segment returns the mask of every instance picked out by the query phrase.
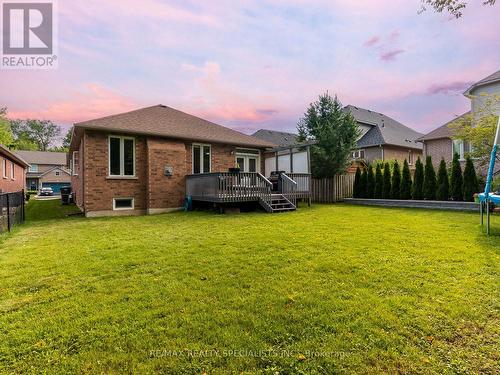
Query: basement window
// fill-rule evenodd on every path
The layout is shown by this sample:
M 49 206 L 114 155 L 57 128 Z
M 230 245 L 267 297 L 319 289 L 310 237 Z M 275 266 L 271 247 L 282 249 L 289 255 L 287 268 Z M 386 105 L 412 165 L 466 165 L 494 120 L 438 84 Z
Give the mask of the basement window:
M 127 210 L 134 209 L 134 198 L 113 198 L 113 210 Z

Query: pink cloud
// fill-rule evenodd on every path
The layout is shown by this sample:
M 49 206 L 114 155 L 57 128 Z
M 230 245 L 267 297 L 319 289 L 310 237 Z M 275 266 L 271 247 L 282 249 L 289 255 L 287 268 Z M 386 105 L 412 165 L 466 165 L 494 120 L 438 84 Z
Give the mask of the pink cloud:
M 393 41 L 399 38 L 400 34 L 398 31 L 394 31 L 389 34 L 389 39 Z
M 430 95 L 437 94 L 461 93 L 474 83 L 471 81 L 455 81 L 453 82 L 443 83 L 439 83 L 433 84 L 429 86 L 426 93 Z
M 379 36 L 373 36 L 364 43 L 363 46 L 367 47 L 371 47 L 375 45 L 379 42 L 380 38 Z
M 385 52 L 380 55 L 380 59 L 383 61 L 395 61 L 398 55 L 406 51 L 402 49 L 397 49 L 391 51 Z
M 9 118 L 22 119 L 32 118 L 43 119 L 48 119 L 57 123 L 71 124 L 77 122 L 97 118 L 130 110 L 137 108 L 139 105 L 131 99 L 116 93 L 96 83 L 89 83 L 84 85 L 83 90 L 73 93 L 68 100 L 53 103 L 46 108 L 27 110 L 29 111 L 9 111 Z

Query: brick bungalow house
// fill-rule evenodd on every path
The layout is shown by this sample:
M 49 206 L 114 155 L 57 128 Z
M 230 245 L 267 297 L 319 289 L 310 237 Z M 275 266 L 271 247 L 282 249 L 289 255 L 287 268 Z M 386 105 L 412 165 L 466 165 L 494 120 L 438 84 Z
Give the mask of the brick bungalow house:
M 267 148 L 273 148 L 273 144 L 174 109 L 163 105 L 157 105 L 128 112 L 74 124 L 70 152 L 72 174 L 71 184 L 76 197 L 76 203 L 87 216 L 122 215 L 168 212 L 182 207 L 186 194 L 186 176 L 191 175 L 206 176 L 208 182 L 216 172 L 224 172 L 238 164 L 242 172 L 248 172 L 260 178 L 256 172 L 264 172 L 264 159 L 262 155 Z
M 67 152 L 29 151 L 19 150 L 15 153 L 30 164 L 26 176 L 26 187 L 30 190 L 39 190 L 43 187 L 51 187 L 56 194 L 60 192 L 60 187 L 71 185 L 71 175 L 69 170 L 67 167 Z
M 471 110 L 451 120 L 418 139 L 423 145 L 423 149 L 424 157 L 431 156 L 436 169 L 443 158 L 450 167 L 454 152 L 458 153 L 463 167 L 466 154 L 471 151 L 469 142 L 461 140 L 453 140 L 453 132 L 448 126 L 459 118 L 476 113 L 483 107 L 488 96 L 495 95 L 500 95 L 500 70 L 471 85 L 463 94 L 471 100 Z M 487 166 L 476 163 L 476 167 L 478 172 L 485 175 Z M 492 108 L 495 112 L 500 114 L 500 108 Z M 499 174 L 500 166 L 496 166 L 495 173 Z
M 370 163 L 376 160 L 397 160 L 402 163 L 406 159 L 411 167 L 418 157 L 422 157 L 422 145 L 415 141 L 422 136 L 422 134 L 381 113 L 365 109 L 351 105 L 348 105 L 343 109 L 350 112 L 356 120 L 361 131 L 361 134 L 357 142 L 357 150 L 354 151 L 352 156 L 354 161 L 360 161 Z
M 5 147 L 0 144 L 0 193 L 18 192 L 25 189 L 25 176 L 26 170 L 29 166 L 28 163 Z

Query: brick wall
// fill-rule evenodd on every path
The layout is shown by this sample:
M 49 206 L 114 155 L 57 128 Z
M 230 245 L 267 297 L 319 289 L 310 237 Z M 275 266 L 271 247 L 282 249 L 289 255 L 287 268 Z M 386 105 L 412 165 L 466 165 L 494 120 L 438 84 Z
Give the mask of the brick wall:
M 452 140 L 448 138 L 443 139 L 429 140 L 424 142 L 424 154 L 423 161 L 424 163 L 427 156 L 432 156 L 433 166 L 437 169 L 443 157 L 449 168 L 452 161 Z
M 134 198 L 135 210 L 146 210 L 147 206 L 147 158 L 146 141 L 145 137 L 135 137 L 136 174 L 136 178 L 108 178 L 108 134 L 94 131 L 86 131 L 84 136 L 85 140 L 83 176 L 84 180 L 84 187 L 83 191 L 85 212 L 98 211 L 111 211 L 113 208 L 113 198 Z
M 14 176 L 11 175 L 11 167 L 12 161 L 3 155 L 0 155 L 0 192 L 15 192 L 20 191 L 25 188 L 25 169 L 20 165 L 14 163 Z M 5 165 L 3 160 L 6 160 L 6 168 L 5 174 L 4 172 Z M 4 179 L 4 173 L 6 176 Z
M 78 176 L 72 176 L 72 185 L 77 197 L 77 203 L 80 207 L 84 207 L 86 213 L 99 212 L 113 214 L 113 198 L 134 198 L 134 202 L 136 213 L 149 212 L 159 212 L 181 207 L 185 196 L 185 176 L 192 173 L 192 144 L 181 141 L 156 137 L 137 136 L 135 145 L 136 149 L 136 178 L 108 178 L 108 133 L 87 130 L 83 135 L 79 153 L 80 172 Z M 211 144 L 211 172 L 226 171 L 235 165 L 235 146 L 216 144 Z M 165 176 L 164 171 L 167 166 L 173 168 L 173 176 Z

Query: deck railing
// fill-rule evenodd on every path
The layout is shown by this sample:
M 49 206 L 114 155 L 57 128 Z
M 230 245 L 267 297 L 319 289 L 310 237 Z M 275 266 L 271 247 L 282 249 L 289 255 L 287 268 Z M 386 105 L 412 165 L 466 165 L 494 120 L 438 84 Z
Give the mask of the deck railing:
M 186 195 L 191 196 L 193 200 L 197 200 L 217 202 L 236 202 L 262 200 L 269 204 L 271 200 L 271 193 L 272 183 L 259 173 L 249 173 L 243 172 L 239 173 L 221 172 L 209 173 L 189 175 L 186 178 Z
M 297 184 L 298 183 L 293 180 L 286 174 L 282 172 L 279 176 L 279 192 L 291 203 L 296 207 L 296 203 L 297 199 L 296 194 Z
M 311 190 L 311 174 L 307 173 L 286 173 L 286 175 L 296 182 L 297 186 L 295 192 L 296 198 L 301 199 L 306 198 L 310 198 Z

